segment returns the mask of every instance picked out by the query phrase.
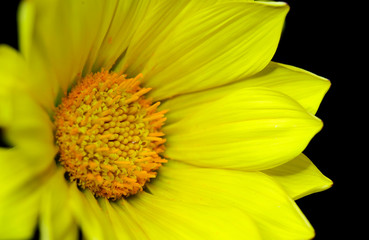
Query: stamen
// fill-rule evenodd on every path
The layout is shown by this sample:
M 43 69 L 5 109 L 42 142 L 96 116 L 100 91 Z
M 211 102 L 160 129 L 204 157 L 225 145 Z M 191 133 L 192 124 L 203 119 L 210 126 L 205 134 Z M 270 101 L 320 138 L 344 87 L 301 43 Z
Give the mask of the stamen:
M 146 111 L 150 112 L 156 110 L 157 108 L 160 104 L 160 102 L 157 102 L 146 109 L 148 110 Z
M 135 95 L 132 95 L 130 98 L 125 101 L 125 104 L 129 104 L 138 100 L 139 96 Z
M 157 137 L 146 137 L 147 140 L 154 141 L 161 141 L 164 139 Z
M 157 136 L 159 137 L 160 136 L 164 136 L 165 134 L 161 132 L 152 132 L 154 133 L 149 133 L 149 136 L 154 136 L 152 137 Z
M 96 145 L 94 144 L 89 144 L 89 145 L 85 147 L 85 150 L 89 151 L 95 149 L 96 147 Z
M 135 95 L 139 97 L 149 92 L 152 88 L 144 88 L 142 89 L 133 95 Z

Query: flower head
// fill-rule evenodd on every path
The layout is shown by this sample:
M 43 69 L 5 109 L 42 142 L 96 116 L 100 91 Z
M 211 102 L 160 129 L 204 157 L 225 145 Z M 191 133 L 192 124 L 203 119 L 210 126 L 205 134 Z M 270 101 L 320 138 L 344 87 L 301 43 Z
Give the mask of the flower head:
M 315 232 L 293 200 L 326 189 L 332 184 L 302 152 L 312 138 L 322 127 L 322 122 L 314 116 L 323 97 L 330 85 L 328 80 L 298 68 L 270 61 L 277 47 L 288 5 L 280 2 L 267 2 L 215 0 L 187 1 L 136 1 L 28 0 L 21 3 L 19 13 L 20 53 L 7 46 L 0 46 L 0 124 L 2 136 L 8 145 L 0 148 L 0 179 L 2 190 L 0 194 L 0 238 L 30 238 L 37 227 L 42 237 L 53 239 L 78 239 L 78 228 L 85 239 L 311 239 Z

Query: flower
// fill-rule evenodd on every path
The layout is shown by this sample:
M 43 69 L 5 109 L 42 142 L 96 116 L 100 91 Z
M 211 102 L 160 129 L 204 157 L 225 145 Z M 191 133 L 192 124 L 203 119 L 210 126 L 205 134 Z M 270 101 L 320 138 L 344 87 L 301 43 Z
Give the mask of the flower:
M 21 3 L 19 11 L 20 53 L 4 45 L 0 47 L 0 120 L 1 132 L 7 145 L 0 148 L 0 236 L 7 239 L 31 238 L 38 226 L 41 237 L 53 239 L 77 239 L 80 232 L 87 239 L 311 239 L 314 235 L 314 231 L 293 200 L 326 189 L 332 184 L 302 152 L 312 138 L 322 127 L 322 122 L 314 116 L 323 97 L 330 85 L 328 80 L 298 68 L 270 61 L 277 47 L 288 5 L 279 2 L 227 1 L 204 0 L 200 1 L 138 1 L 28 0 Z

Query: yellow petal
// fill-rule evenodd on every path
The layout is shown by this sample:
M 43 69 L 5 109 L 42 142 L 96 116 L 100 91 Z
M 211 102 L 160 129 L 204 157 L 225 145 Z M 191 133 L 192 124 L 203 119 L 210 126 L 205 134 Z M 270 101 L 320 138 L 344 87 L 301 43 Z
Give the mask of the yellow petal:
M 0 221 L 2 225 L 0 229 L 0 236 L 5 239 L 26 239 L 31 238 L 35 230 L 39 208 L 39 204 L 44 185 L 55 171 L 55 165 L 53 161 L 55 153 L 51 123 L 48 115 L 41 106 L 37 104 L 27 91 L 28 87 L 24 79 L 24 75 L 27 71 L 22 58 L 16 51 L 6 46 L 0 46 L 0 101 L 1 105 L 0 122 L 0 127 L 6 142 L 11 147 L 7 149 L 0 148 L 0 181 L 1 185 L 0 198 Z
M 40 203 L 41 209 L 39 218 L 40 224 L 40 231 L 41 239 L 62 239 L 69 240 L 78 239 L 78 228 L 73 216 L 69 203 L 70 199 L 67 183 L 64 177 L 64 172 L 65 172 L 63 168 L 59 168 L 57 172 L 53 177 L 48 183 L 45 190 Z
M 0 100 L 1 104 L 0 119 L 0 126 L 4 127 L 5 126 L 10 125 L 11 121 L 12 121 L 13 109 L 10 103 L 12 92 L 15 85 L 16 87 L 25 89 L 25 85 L 23 81 L 24 78 L 26 69 L 24 60 L 21 55 L 16 52 L 16 50 L 6 45 L 0 45 Z
M 49 66 L 50 62 L 47 55 L 45 57 L 45 47 L 43 41 L 36 44 L 35 39 L 39 38 L 34 35 L 38 32 L 37 27 L 35 27 L 36 19 L 40 19 L 38 15 L 36 18 L 37 11 L 36 13 L 35 2 L 31 1 L 22 1 L 19 7 L 18 16 L 19 40 L 20 50 L 25 59 L 26 65 L 29 69 L 28 73 L 21 79 L 26 83 L 29 90 L 34 96 L 34 98 L 50 112 L 52 111 L 54 102 L 59 90 L 59 85 L 54 72 L 52 72 L 52 66 Z
M 289 96 L 299 103 L 310 113 L 315 114 L 323 97 L 327 91 L 331 83 L 326 79 L 301 69 L 280 63 L 270 62 L 267 67 L 257 74 L 234 83 L 200 92 L 182 95 L 166 101 L 161 105 L 161 109 L 167 109 L 171 110 L 165 115 L 168 119 L 166 124 L 177 121 L 200 108 L 202 104 L 214 101 L 230 93 L 239 89 L 250 87 L 266 87 L 283 93 Z
M 141 10 L 137 14 L 141 16 L 139 24 L 135 24 L 132 39 L 130 37 L 129 47 L 124 49 L 128 51 L 119 59 L 115 67 L 115 71 L 121 72 L 123 71 L 130 76 L 135 76 L 141 72 L 148 59 L 152 56 L 157 47 L 174 27 L 177 25 L 178 19 L 183 19 L 179 15 L 186 7 L 191 2 L 187 0 L 179 0 L 175 1 L 152 1 L 145 11 Z M 149 1 L 145 1 L 147 4 Z
M 254 0 L 218 0 L 217 2 L 221 3 L 228 2 L 254 2 Z
M 14 90 L 12 93 L 12 98 L 8 103 L 12 105 L 13 112 L 11 125 L 5 127 L 4 131 L 6 139 L 11 145 L 18 146 L 28 153 L 31 157 L 32 155 L 38 163 L 42 164 L 42 162 L 50 164 L 54 160 L 54 156 L 56 152 L 56 148 L 54 145 L 54 141 L 52 129 L 52 124 L 47 113 L 24 92 Z
M 302 69 L 288 65 L 279 63 L 271 62 L 264 70 L 250 78 L 246 79 L 236 87 L 257 87 L 261 86 L 270 88 L 288 95 L 304 107 L 309 113 L 315 114 L 323 98 L 330 86 L 330 81 L 324 78 Z
M 137 216 L 131 217 L 128 212 L 123 210 L 120 206 L 122 203 L 120 202 L 126 200 L 122 200 L 115 202 L 111 202 L 104 198 L 100 198 L 99 201 L 100 205 L 110 221 L 110 223 L 115 234 L 115 238 L 123 240 L 130 239 L 148 239 L 146 234 L 141 227 L 141 223 L 136 222 L 134 219 Z
M 33 35 L 35 16 L 35 6 L 33 2 L 29 1 L 22 1 L 19 6 L 18 11 L 17 19 L 18 23 L 18 34 L 19 48 L 22 53 L 27 59 L 30 57 L 31 47 Z
M 0 90 L 0 92 L 1 108 L 6 110 L 0 115 L 0 125 L 3 129 L 5 141 L 11 146 L 15 146 L 23 152 L 27 157 L 24 159 L 30 164 L 50 165 L 53 161 L 56 150 L 54 143 L 53 131 L 52 130 L 53 126 L 48 115 L 45 111 L 29 94 L 23 87 L 22 83 L 11 86 L 5 87 L 5 91 Z M 14 81 L 17 81 L 11 76 L 6 76 Z M 3 72 L 0 72 L 0 76 L 3 76 Z M 1 89 L 2 84 L 0 82 L 0 89 Z
M 307 113 L 303 107 L 284 94 L 264 88 L 244 88 L 209 104 L 205 104 L 197 111 L 175 123 L 163 127 L 163 131 L 167 134 L 167 146 L 165 154 L 170 158 L 199 166 L 251 170 L 259 170 L 266 169 L 280 165 L 292 159 L 301 153 L 315 134 L 322 128 L 322 122 L 311 114 Z
M 232 207 L 242 210 L 257 226 L 262 239 L 284 240 L 291 239 L 310 239 L 314 236 L 314 231 L 293 200 L 290 199 L 283 189 L 268 176 L 260 172 L 247 172 L 231 170 L 204 168 L 200 168 L 174 161 L 170 161 L 160 169 L 157 179 L 148 185 L 148 189 L 154 196 L 172 201 L 179 201 L 187 203 L 193 203 L 205 205 Z M 232 221 L 232 223 L 241 222 L 248 219 L 242 218 L 237 218 L 237 221 Z M 246 236 L 245 234 L 244 239 L 253 239 Z M 132 204 L 137 203 L 132 200 Z M 242 233 L 247 234 L 247 230 Z
M 96 199 L 93 195 L 89 190 L 84 191 L 83 193 L 78 189 L 76 184 L 71 184 L 70 189 L 71 207 L 74 215 L 79 226 L 81 227 L 83 235 L 85 238 L 90 240 L 95 239 L 113 239 L 113 231 L 108 219 L 104 214 Z
M 278 4 L 247 2 L 236 2 L 219 4 L 197 11 L 180 22 L 154 52 L 142 71 L 144 78 L 144 84 L 153 88 L 151 96 L 158 100 L 184 93 L 193 92 L 226 84 L 254 74 L 263 69 L 270 61 L 276 49 L 279 39 L 284 19 L 289 7 L 282 3 Z
M 178 200 L 174 201 L 164 197 L 157 197 L 147 193 L 143 192 L 136 197 L 127 201 L 122 201 L 122 206 L 115 206 L 121 208 L 125 212 L 130 215 L 131 219 L 139 225 L 147 237 L 143 239 L 186 239 L 190 240 L 195 239 L 261 239 L 257 228 L 255 224 L 245 213 L 238 209 L 230 206 L 222 206 L 211 204 L 204 204 L 190 203 Z
M 115 64 L 119 65 L 119 61 L 125 57 L 127 51 L 128 51 L 132 48 L 131 45 L 132 37 L 139 31 L 138 28 L 141 24 L 152 4 L 150 1 L 124 0 L 126 1 L 118 1 L 114 7 L 114 14 L 112 15 L 110 25 L 102 39 L 95 43 L 95 46 L 92 50 L 94 51 L 90 54 L 89 61 L 86 66 L 86 70 L 99 71 L 102 67 L 109 68 Z M 88 66 L 93 62 L 93 67 Z M 108 17 L 104 18 L 108 20 Z
M 300 154 L 300 155 L 291 161 L 272 169 L 264 170 L 263 172 L 270 176 L 282 186 L 287 192 L 290 197 L 294 199 L 298 199 L 307 195 L 325 190 L 332 186 L 332 181 L 323 175 L 319 170 L 304 154 Z
M 1 44 L 0 47 L 0 72 L 2 75 L 1 81 L 0 83 L 5 86 L 6 85 L 22 84 L 23 82 L 23 77 L 26 76 L 26 66 L 24 60 L 24 59 L 16 50 L 11 47 L 10 46 Z
M 122 58 L 118 60 L 114 69 L 119 72 L 123 71 L 130 76 L 135 76 L 140 73 L 141 73 L 148 61 L 154 54 L 157 49 L 168 36 L 178 27 L 179 23 L 188 18 L 200 10 L 213 5 L 218 2 L 223 2 L 228 0 L 216 1 L 218 0 L 193 1 L 183 0 L 178 0 L 174 1 L 152 1 L 146 12 L 140 11 L 140 14 L 144 14 L 145 16 L 135 30 L 133 37 L 130 42 L 127 51 Z
M 36 229 L 37 219 L 40 207 L 40 202 L 42 194 L 44 190 L 44 185 L 50 178 L 55 171 L 55 166 L 33 165 L 26 153 L 16 147 L 14 147 L 10 149 L 0 148 L 0 223 L 1 221 L 0 234 L 1 238 L 6 239 L 31 239 Z
M 85 67 L 90 68 L 95 59 L 88 58 L 95 58 L 102 42 L 109 27 L 117 6 L 116 1 L 86 1 L 60 0 L 51 1 L 47 0 L 39 0 L 35 1 L 23 1 L 19 13 L 19 21 L 21 50 L 25 57 L 30 69 L 32 70 L 32 77 L 33 89 L 43 95 L 50 94 L 50 96 L 42 96 L 54 100 L 59 93 L 61 87 L 63 94 L 70 87 L 71 83 L 82 75 Z M 85 63 L 89 63 L 87 67 Z

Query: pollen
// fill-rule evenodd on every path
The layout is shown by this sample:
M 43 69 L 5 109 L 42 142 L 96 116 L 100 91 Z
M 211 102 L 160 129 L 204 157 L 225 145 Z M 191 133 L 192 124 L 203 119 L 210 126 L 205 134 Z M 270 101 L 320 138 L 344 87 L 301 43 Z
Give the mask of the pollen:
M 168 161 L 160 156 L 164 149 L 165 138 L 160 129 L 166 119 L 164 115 L 167 111 L 157 111 L 160 102 L 154 103 L 144 95 L 152 89 L 140 87 L 141 73 L 133 78 L 126 78 L 126 75 L 121 75 L 103 70 L 97 73 L 88 75 L 80 81 L 62 101 L 58 107 L 55 115 L 56 135 L 56 142 L 59 147 L 61 165 L 65 168 L 69 175 L 70 181 L 76 181 L 80 188 L 91 190 L 96 197 L 104 197 L 111 200 L 115 200 L 135 194 L 143 190 L 145 183 L 156 177 L 157 171 L 161 165 Z

